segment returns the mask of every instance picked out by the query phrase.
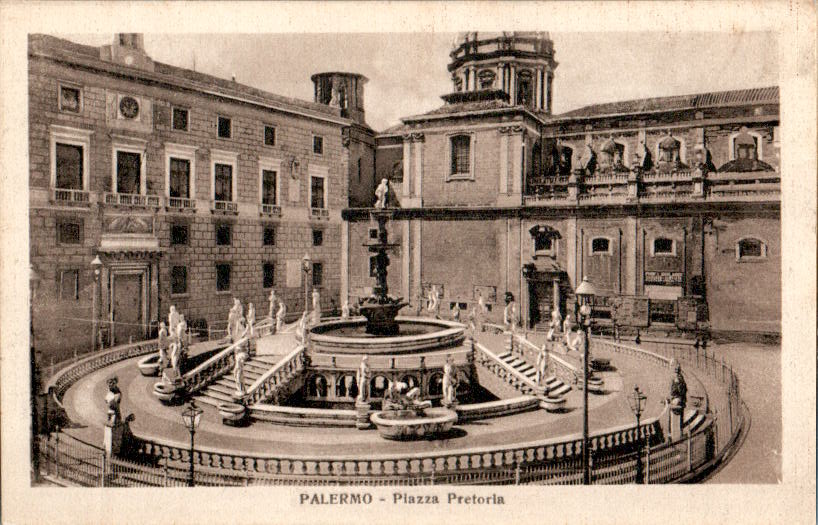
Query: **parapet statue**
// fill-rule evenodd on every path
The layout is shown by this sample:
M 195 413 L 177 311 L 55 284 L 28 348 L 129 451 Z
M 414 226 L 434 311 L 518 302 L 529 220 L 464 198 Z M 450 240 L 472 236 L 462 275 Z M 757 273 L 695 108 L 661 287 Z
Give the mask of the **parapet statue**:
M 547 343 L 544 343 L 540 349 L 537 357 L 536 366 L 536 382 L 538 385 L 542 385 L 542 383 L 545 379 L 545 376 L 548 365 L 548 352 Z
M 269 297 L 269 318 L 273 321 L 275 318 L 275 312 L 277 297 L 274 289 L 271 289 Z
M 237 387 L 236 392 L 237 394 L 242 396 L 245 394 L 244 377 L 244 364 L 248 357 L 248 354 L 244 352 L 240 352 L 236 354 L 235 360 L 234 373 L 234 378 Z
M 314 288 L 312 292 L 312 323 L 316 324 L 320 322 L 321 315 L 320 292 Z
M 169 310 L 168 321 L 168 329 L 171 335 L 176 335 L 176 327 L 179 321 L 179 314 L 176 309 L 175 305 L 171 305 Z
M 359 391 L 357 399 L 357 402 L 368 402 L 370 393 L 370 375 L 371 375 L 368 363 L 368 356 L 363 356 L 358 370 L 356 376 L 356 380 L 358 385 Z
M 160 371 L 165 368 L 165 365 L 167 361 L 167 351 L 169 344 L 169 336 L 168 331 L 166 325 L 164 321 L 160 322 L 160 326 L 158 334 L 159 366 Z
M 344 319 L 348 319 L 350 316 L 350 307 L 348 299 L 344 301 L 341 311 L 343 320 Z
M 376 201 L 374 207 L 377 209 L 383 209 L 387 207 L 388 200 L 389 186 L 388 180 L 384 177 L 375 191 Z
M 456 402 L 456 392 L 455 394 L 456 387 L 455 382 L 454 369 L 451 356 L 448 355 L 444 367 L 442 383 L 443 396 L 442 403 L 447 406 L 448 406 Z
M 675 376 L 671 383 L 670 390 L 670 396 L 672 404 L 683 409 L 686 407 L 687 393 L 687 387 L 686 382 L 683 376 L 680 364 L 675 363 Z
M 251 338 L 255 336 L 254 328 L 255 320 L 255 314 L 256 316 L 255 309 L 253 303 L 248 303 L 248 309 L 246 319 L 248 334 Z
M 427 298 L 427 309 L 433 317 L 439 317 L 440 295 L 436 285 L 432 285 Z
M 279 301 L 279 306 L 278 310 L 276 314 L 276 332 L 280 332 L 284 327 L 287 310 L 286 304 L 282 301 Z

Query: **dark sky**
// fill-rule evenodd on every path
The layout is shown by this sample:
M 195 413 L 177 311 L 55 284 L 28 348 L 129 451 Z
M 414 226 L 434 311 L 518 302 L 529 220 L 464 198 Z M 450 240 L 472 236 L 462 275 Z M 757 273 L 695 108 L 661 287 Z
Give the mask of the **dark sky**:
M 440 96 L 453 90 L 446 66 L 456 33 L 444 33 L 164 34 L 145 34 L 145 49 L 155 60 L 189 68 L 204 72 L 225 78 L 235 74 L 239 82 L 283 95 L 312 100 L 313 91 L 310 75 L 319 71 L 340 70 L 362 73 L 370 79 L 365 89 L 365 106 L 368 123 L 378 131 L 397 123 L 400 117 L 421 113 L 442 105 Z M 558 65 L 554 83 L 554 112 L 559 113 L 589 104 L 621 100 L 773 85 L 778 83 L 778 48 L 775 34 L 758 32 L 704 32 L 552 33 Z M 110 43 L 114 35 L 102 34 L 60 35 L 77 42 L 98 45 Z

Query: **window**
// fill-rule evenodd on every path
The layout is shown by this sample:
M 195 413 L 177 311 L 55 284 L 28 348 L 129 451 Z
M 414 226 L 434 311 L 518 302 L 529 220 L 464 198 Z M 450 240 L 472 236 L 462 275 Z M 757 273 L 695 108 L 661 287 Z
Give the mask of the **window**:
M 77 301 L 79 298 L 79 269 L 70 269 L 60 271 L 60 279 L 59 298 L 62 300 L 68 300 Z
M 312 285 L 315 287 L 319 287 L 323 285 L 323 264 L 319 262 L 314 262 L 312 265 Z
M 265 262 L 262 269 L 263 271 L 263 288 L 270 288 L 274 286 L 275 276 L 275 267 L 274 263 L 269 262 Z
M 610 240 L 606 238 L 598 237 L 591 240 L 591 255 L 604 254 L 610 254 Z
M 369 257 L 369 276 L 373 278 L 377 276 L 377 257 L 378 256 L 374 255 Z
M 230 118 L 219 116 L 217 125 L 219 138 L 231 138 L 232 134 L 232 122 Z
M 277 172 L 272 170 L 266 170 L 262 170 L 262 204 L 273 205 L 277 205 Z
M 171 270 L 171 294 L 176 295 L 187 294 L 187 266 L 173 266 Z
M 624 160 L 626 156 L 625 151 L 625 145 L 609 139 L 601 148 L 600 165 L 603 170 L 610 169 L 622 169 L 624 166 Z
M 216 285 L 217 291 L 226 291 L 230 290 L 231 272 L 231 265 L 228 263 L 220 263 L 216 265 Z
M 451 174 L 469 174 L 470 143 L 470 138 L 467 136 L 456 136 L 451 139 L 452 150 L 451 161 Z
M 667 164 L 674 163 L 681 163 L 681 142 L 670 136 L 668 136 L 659 142 L 658 147 L 658 157 L 659 163 Z
M 264 144 L 267 146 L 275 146 L 276 140 L 276 128 L 272 126 L 264 126 Z
M 739 261 L 756 260 L 766 258 L 767 254 L 767 248 L 764 242 L 755 238 L 745 238 L 738 241 L 736 248 L 736 259 Z
M 189 236 L 188 229 L 188 225 L 184 224 L 171 224 L 170 229 L 170 241 L 171 245 L 187 245 Z
M 62 189 L 83 190 L 84 152 L 84 147 L 76 145 L 56 143 L 56 188 Z
M 169 167 L 170 171 L 169 178 L 169 197 L 190 199 L 190 190 L 189 186 L 191 170 L 191 160 L 172 157 L 169 160 Z
M 171 224 L 170 229 L 170 241 L 171 245 L 187 245 L 188 243 L 189 233 L 188 224 Z
M 179 131 L 189 131 L 189 111 L 186 109 L 174 107 L 172 110 L 172 129 Z
M 369 239 L 376 240 L 378 239 L 378 229 L 376 228 L 369 228 L 368 232 L 369 234 Z
M 516 103 L 519 105 L 531 105 L 533 97 L 532 96 L 532 79 L 531 74 L 528 70 L 524 70 L 519 73 L 517 83 L 517 92 Z
M 313 230 L 312 232 L 313 242 L 313 246 L 322 246 L 323 242 L 323 230 Z
M 311 176 L 311 208 L 325 208 L 325 178 L 320 176 Z
M 758 160 L 761 158 L 760 151 L 760 140 L 761 136 L 753 132 L 751 133 L 747 128 L 742 127 L 740 131 L 730 137 L 732 142 L 731 160 Z
M 140 153 L 116 150 L 116 193 L 133 194 L 137 194 L 141 193 L 141 181 L 142 157 Z
M 60 111 L 78 113 L 81 111 L 81 91 L 79 88 L 70 86 L 60 85 L 59 90 L 59 107 Z
M 551 252 L 553 244 L 553 239 L 549 237 L 542 236 L 538 236 L 534 238 L 534 252 Z
M 662 256 L 675 255 L 675 243 L 672 239 L 666 238 L 656 238 L 653 242 L 652 251 L 652 255 L 658 256 Z
M 228 246 L 231 244 L 232 230 L 232 225 L 228 223 L 216 223 L 216 244 L 220 246 Z
M 271 227 L 265 227 L 263 231 L 263 246 L 271 246 L 275 245 L 275 228 Z
M 318 155 L 322 155 L 323 153 L 323 138 L 320 136 L 313 136 L 313 153 Z
M 214 196 L 216 201 L 233 201 L 233 165 L 216 163 L 214 167 Z
M 80 222 L 68 221 L 58 221 L 57 226 L 57 240 L 58 244 L 82 244 L 82 225 Z

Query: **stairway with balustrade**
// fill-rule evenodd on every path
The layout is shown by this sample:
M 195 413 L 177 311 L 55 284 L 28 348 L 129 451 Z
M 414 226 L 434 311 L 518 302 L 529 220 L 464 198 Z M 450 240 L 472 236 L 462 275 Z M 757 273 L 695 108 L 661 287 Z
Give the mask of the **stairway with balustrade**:
M 227 402 L 235 402 L 233 396 L 237 391 L 237 385 L 233 371 L 224 374 L 197 393 L 195 399 L 202 403 L 215 406 Z M 246 392 L 257 379 L 271 368 L 280 360 L 281 356 L 275 355 L 256 355 L 246 360 L 244 366 L 244 389 Z
M 497 356 L 520 374 L 526 377 L 532 381 L 536 381 L 536 368 L 522 357 L 509 351 L 505 351 Z M 545 388 L 546 394 L 552 397 L 562 397 L 573 389 L 571 386 L 566 384 L 559 378 L 554 375 L 550 375 L 544 379 L 543 384 Z

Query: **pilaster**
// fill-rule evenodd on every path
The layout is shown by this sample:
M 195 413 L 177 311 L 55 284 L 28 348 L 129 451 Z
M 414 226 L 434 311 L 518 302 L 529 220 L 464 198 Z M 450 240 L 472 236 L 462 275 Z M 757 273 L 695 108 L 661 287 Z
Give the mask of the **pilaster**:
M 344 302 L 348 300 L 349 294 L 349 222 L 345 220 L 342 221 L 341 236 L 341 272 L 340 279 L 341 283 L 340 298 L 340 303 L 342 306 Z

